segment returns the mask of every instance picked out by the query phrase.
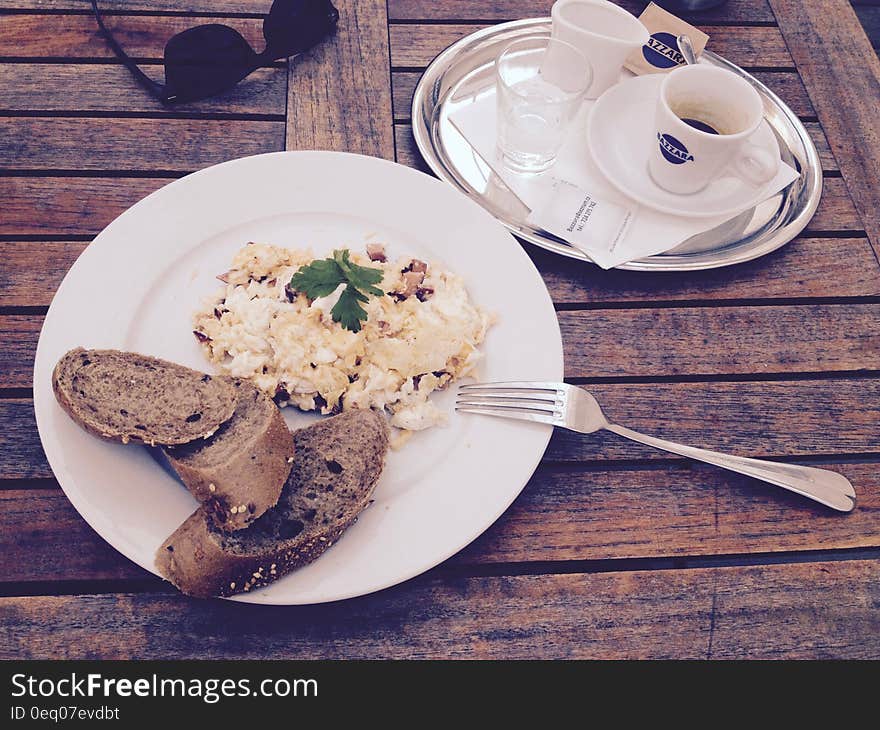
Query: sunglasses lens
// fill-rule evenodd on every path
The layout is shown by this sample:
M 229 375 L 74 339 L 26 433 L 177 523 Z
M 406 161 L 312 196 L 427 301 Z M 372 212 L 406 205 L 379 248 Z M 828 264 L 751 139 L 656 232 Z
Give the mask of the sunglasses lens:
M 183 101 L 205 98 L 233 86 L 258 65 L 257 55 L 243 37 L 235 30 L 225 25 L 212 24 L 193 27 L 172 37 L 167 43 L 164 54 L 166 93 L 169 101 Z
M 335 29 L 340 14 L 329 0 L 275 0 L 269 14 L 264 22 L 263 30 L 267 45 L 266 53 L 274 59 L 288 56 L 305 51 L 315 45 L 323 38 Z

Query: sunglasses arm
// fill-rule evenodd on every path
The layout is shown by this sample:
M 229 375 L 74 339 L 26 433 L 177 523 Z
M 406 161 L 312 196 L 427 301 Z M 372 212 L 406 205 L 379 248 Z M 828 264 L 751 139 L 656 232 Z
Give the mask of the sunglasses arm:
M 97 5 L 96 0 L 91 0 L 92 7 L 96 20 L 101 31 L 106 40 L 118 58 L 135 76 L 142 85 L 149 90 L 152 95 L 164 103 L 165 101 L 165 90 L 163 85 L 155 81 L 145 74 L 132 59 L 128 56 L 109 31 L 104 24 L 103 20 Z

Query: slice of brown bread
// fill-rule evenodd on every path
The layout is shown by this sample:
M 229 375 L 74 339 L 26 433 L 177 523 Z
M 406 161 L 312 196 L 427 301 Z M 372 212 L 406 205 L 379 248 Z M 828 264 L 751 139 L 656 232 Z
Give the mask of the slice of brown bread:
M 202 505 L 215 526 L 225 530 L 236 530 L 244 528 L 276 504 L 291 470 L 294 453 L 293 437 L 274 401 L 249 382 L 235 379 L 236 401 L 234 415 L 209 439 L 164 449 L 166 457 L 185 485 Z
M 198 597 L 227 596 L 261 587 L 314 560 L 348 528 L 368 504 L 383 467 L 388 444 L 387 427 L 383 416 L 368 410 L 352 410 L 294 432 L 296 460 L 277 505 L 268 511 L 247 529 L 231 533 L 219 530 L 210 524 L 203 509 L 195 511 L 157 550 L 156 561 L 160 573 L 184 593 Z
M 55 367 L 52 382 L 56 398 L 64 410 L 84 429 L 103 438 L 115 441 L 167 445 L 181 444 L 210 436 L 231 417 L 235 407 L 235 389 L 230 379 L 216 377 L 159 359 L 135 353 L 112 350 L 87 350 L 78 347 L 64 355 Z

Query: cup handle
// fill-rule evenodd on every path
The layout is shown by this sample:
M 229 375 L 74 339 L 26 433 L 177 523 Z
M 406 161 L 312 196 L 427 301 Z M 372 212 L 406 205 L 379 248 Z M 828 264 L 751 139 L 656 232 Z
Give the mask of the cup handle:
M 739 153 L 733 162 L 732 166 L 735 172 L 754 186 L 758 186 L 768 182 L 775 176 L 779 168 L 780 158 L 766 149 L 757 145 L 749 143 Z

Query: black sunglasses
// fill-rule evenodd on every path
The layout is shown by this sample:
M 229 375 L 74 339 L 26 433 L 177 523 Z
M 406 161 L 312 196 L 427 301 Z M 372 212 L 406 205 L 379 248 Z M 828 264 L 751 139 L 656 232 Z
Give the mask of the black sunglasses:
M 164 50 L 165 85 L 160 84 L 147 76 L 125 52 L 106 27 L 96 1 L 90 0 L 99 28 L 116 55 L 151 94 L 164 104 L 174 104 L 207 98 L 230 88 L 261 66 L 302 52 L 312 47 L 335 29 L 339 13 L 329 0 L 275 0 L 262 25 L 266 46 L 262 53 L 257 53 L 238 31 L 226 25 L 216 24 L 199 25 L 174 35 L 167 43 Z

